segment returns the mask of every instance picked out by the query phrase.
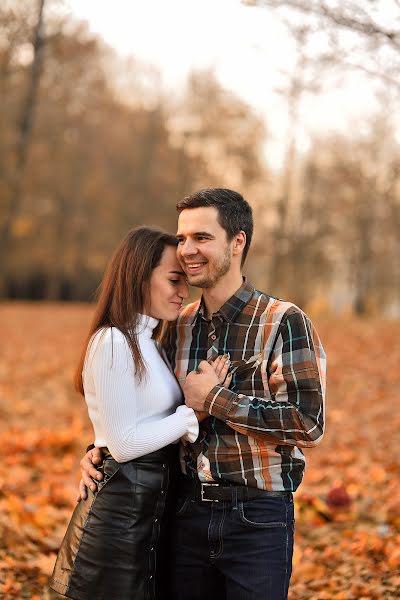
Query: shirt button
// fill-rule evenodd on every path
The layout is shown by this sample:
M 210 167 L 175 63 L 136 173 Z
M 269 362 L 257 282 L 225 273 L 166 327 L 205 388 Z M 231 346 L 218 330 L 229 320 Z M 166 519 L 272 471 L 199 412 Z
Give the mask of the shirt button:
M 150 579 L 154 578 L 153 577 L 153 575 L 150 575 Z
M 211 338 L 214 342 L 215 341 L 217 336 L 214 334 L 212 336 L 211 334 Z
M 158 518 L 155 518 L 154 522 L 157 523 L 158 522 Z
M 162 496 L 165 492 L 165 490 L 161 490 L 161 494 Z

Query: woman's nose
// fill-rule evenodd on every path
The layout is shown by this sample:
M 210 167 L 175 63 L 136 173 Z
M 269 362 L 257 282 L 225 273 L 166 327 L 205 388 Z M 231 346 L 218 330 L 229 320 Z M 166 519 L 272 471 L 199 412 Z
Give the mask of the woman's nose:
M 180 287 L 178 294 L 182 299 L 185 299 L 189 297 L 189 288 L 187 284 L 185 283 L 183 283 Z

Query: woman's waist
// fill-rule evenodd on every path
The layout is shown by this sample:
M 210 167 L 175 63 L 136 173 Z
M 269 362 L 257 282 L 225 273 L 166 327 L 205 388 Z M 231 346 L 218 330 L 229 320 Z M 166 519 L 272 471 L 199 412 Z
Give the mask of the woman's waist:
M 168 463 L 178 460 L 178 444 L 172 444 L 152 452 L 133 459 L 122 464 L 132 463 L 139 464 Z M 105 459 L 113 459 L 112 454 L 106 446 L 102 446 L 101 448 Z

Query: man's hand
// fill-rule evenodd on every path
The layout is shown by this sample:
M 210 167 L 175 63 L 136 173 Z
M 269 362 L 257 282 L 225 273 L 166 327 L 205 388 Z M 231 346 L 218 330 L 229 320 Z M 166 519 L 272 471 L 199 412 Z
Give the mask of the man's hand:
M 86 453 L 80 462 L 82 478 L 79 484 L 79 494 L 77 501 L 78 503 L 81 499 L 86 500 L 87 496 L 87 488 L 89 487 L 93 492 L 97 492 L 97 487 L 92 478 L 92 477 L 98 481 L 103 480 L 103 475 L 93 466 L 103 463 L 103 456 L 100 448 L 94 448 Z
M 199 423 L 201 422 L 210 416 L 208 412 L 204 412 L 194 411 Z
M 219 358 L 213 363 L 217 362 L 216 366 L 210 364 L 206 361 L 201 361 L 197 371 L 189 373 L 183 386 L 183 390 L 186 405 L 192 408 L 199 413 L 204 413 L 204 403 L 207 396 L 211 389 L 217 385 L 226 385 L 222 381 L 230 381 L 231 378 L 227 376 L 229 365 L 229 360 L 224 360 Z

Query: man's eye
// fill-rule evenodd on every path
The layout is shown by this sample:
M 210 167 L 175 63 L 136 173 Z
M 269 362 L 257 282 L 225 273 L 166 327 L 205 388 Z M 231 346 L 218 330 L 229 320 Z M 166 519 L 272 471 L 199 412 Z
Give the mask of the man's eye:
M 178 245 L 184 243 L 184 240 L 183 239 L 179 239 L 177 240 L 178 244 Z

